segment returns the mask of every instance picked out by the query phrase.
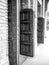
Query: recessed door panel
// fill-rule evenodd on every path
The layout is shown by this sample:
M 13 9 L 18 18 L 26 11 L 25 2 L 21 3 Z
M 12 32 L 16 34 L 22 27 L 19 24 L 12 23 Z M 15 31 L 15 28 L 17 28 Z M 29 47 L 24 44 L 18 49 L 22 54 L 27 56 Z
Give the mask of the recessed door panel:
M 20 15 L 20 54 L 22 55 L 29 56 L 33 57 L 33 11 L 30 9 L 23 9 L 25 10 L 21 10 Z
M 44 43 L 44 19 L 41 17 L 38 18 L 37 27 L 37 42 L 40 43 Z

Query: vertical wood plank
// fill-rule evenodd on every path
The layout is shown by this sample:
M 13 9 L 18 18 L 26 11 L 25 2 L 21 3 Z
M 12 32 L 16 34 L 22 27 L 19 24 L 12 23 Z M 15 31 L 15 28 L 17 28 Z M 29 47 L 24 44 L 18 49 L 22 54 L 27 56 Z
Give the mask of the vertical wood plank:
M 17 65 L 17 21 L 16 16 L 17 13 L 16 8 L 17 10 L 16 6 L 17 8 L 16 3 L 17 0 L 8 0 L 8 35 L 9 41 L 8 39 L 9 43 L 9 59 L 10 65 Z

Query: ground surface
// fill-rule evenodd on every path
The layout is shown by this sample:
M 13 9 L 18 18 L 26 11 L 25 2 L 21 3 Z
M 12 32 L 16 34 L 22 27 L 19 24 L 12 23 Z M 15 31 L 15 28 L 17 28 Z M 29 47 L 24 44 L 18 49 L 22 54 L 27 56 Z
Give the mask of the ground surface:
M 36 56 L 32 58 L 28 57 L 30 58 L 26 58 L 28 59 L 21 65 L 49 65 L 49 38 L 47 37 L 46 36 L 44 43 L 45 44 L 40 44 L 38 47 Z

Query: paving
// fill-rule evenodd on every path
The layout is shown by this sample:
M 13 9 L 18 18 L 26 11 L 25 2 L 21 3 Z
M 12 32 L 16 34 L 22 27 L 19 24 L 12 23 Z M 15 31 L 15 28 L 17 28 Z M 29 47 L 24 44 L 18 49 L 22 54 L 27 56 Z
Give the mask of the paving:
M 37 52 L 36 56 L 32 57 L 28 57 L 27 60 L 21 65 L 49 65 L 49 38 L 45 38 L 44 44 L 40 44 L 37 48 Z

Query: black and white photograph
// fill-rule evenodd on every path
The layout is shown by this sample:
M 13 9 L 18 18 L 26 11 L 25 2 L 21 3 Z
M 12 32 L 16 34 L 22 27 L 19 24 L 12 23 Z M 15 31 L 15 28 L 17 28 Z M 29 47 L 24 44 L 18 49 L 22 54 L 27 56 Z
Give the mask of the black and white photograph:
M 0 65 L 49 65 L 49 0 L 0 0 Z

